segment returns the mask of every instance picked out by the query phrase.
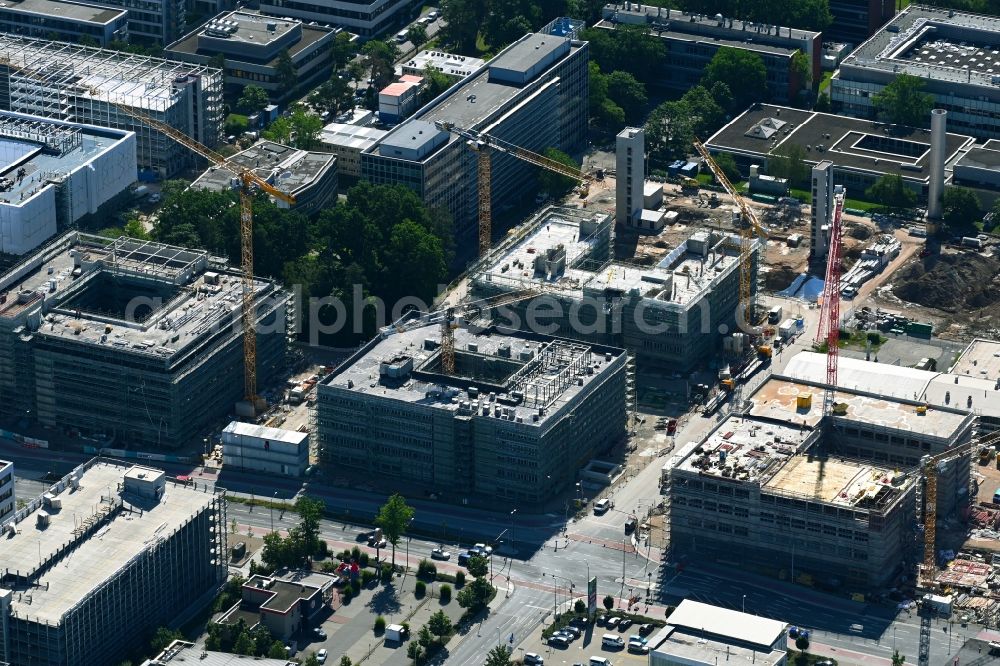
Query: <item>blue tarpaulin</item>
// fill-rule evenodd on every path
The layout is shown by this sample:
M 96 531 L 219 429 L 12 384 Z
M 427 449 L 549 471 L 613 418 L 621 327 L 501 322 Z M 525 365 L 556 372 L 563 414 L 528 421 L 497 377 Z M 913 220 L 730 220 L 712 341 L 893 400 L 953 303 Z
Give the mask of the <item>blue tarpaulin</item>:
M 780 296 L 792 298 L 797 298 L 812 302 L 816 302 L 818 298 L 822 293 L 824 284 L 824 280 L 804 273 L 796 277 L 790 285 L 784 290 L 777 293 Z

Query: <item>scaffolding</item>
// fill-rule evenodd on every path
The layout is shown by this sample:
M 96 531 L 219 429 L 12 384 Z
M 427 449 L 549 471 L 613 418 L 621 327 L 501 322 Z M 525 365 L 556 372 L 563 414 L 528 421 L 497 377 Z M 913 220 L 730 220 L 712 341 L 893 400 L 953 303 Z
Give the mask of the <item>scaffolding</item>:
M 558 340 L 545 345 L 539 352 L 538 356 L 531 360 L 511 377 L 509 384 L 511 391 L 520 391 L 527 406 L 542 408 L 549 406 L 575 379 L 578 375 L 584 374 L 591 364 L 592 352 L 588 346 Z
M 137 134 L 137 161 L 141 167 L 156 169 L 169 176 L 191 163 L 192 155 L 161 133 L 136 119 L 126 109 L 135 109 L 211 147 L 221 142 L 223 126 L 223 78 L 221 69 L 67 43 L 0 34 L 0 106 L 18 112 L 132 131 Z
M 0 119 L 0 137 L 22 140 L 41 144 L 50 151 L 60 155 L 70 152 L 80 147 L 83 140 L 81 130 L 72 126 L 55 124 L 37 120 L 3 115 Z

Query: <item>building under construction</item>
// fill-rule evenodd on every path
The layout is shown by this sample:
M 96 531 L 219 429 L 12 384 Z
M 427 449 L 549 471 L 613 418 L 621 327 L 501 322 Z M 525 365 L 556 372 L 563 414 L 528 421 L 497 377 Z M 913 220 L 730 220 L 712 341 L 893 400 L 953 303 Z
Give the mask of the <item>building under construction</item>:
M 110 446 L 168 449 L 191 443 L 208 427 L 232 412 L 234 403 L 243 397 L 243 342 L 240 322 L 242 285 L 239 272 L 205 252 L 123 237 L 115 240 L 69 231 L 0 277 L 0 417 L 13 421 L 27 420 L 72 436 L 89 437 Z M 258 374 L 262 381 L 273 375 L 284 357 L 288 295 L 273 283 L 258 278 L 254 284 L 257 302 Z
M 163 471 L 98 459 L 81 465 L 17 513 L 14 522 L 5 526 L 0 561 L 0 662 L 16 665 L 49 666 L 102 666 L 124 660 L 129 652 L 145 645 L 149 635 L 159 626 L 174 626 L 209 601 L 226 578 L 226 509 L 224 493 L 167 479 Z
M 975 416 L 964 411 L 857 391 L 836 391 L 837 410 L 829 416 L 822 415 L 824 386 L 772 375 L 752 396 L 748 413 L 727 417 L 702 441 L 682 449 L 669 475 L 669 518 L 673 556 L 728 561 L 738 551 L 740 563 L 758 572 L 817 585 L 861 590 L 891 582 L 905 564 L 914 565 L 922 559 L 919 519 L 924 498 L 919 468 L 923 456 L 939 454 L 970 441 Z M 937 515 L 952 515 L 969 500 L 970 463 L 968 454 L 938 466 Z
M 214 147 L 221 141 L 223 130 L 223 77 L 221 69 L 67 43 L 0 34 L 0 51 L 7 62 L 0 64 L 0 108 L 13 111 L 85 124 L 129 130 L 136 133 L 138 167 L 162 178 L 169 178 L 195 163 L 196 157 L 187 148 L 136 119 L 128 110 L 133 110 L 171 127 L 209 147 Z
M 377 477 L 398 480 L 454 503 L 473 498 L 516 507 L 539 504 L 573 485 L 577 471 L 595 455 L 620 443 L 626 433 L 626 354 L 622 349 L 530 334 L 501 334 L 491 328 L 477 332 L 462 328 L 453 331 L 454 373 L 442 369 L 441 325 L 430 318 L 409 317 L 364 346 L 319 385 L 317 415 L 321 461 L 335 473 L 349 472 L 367 480 Z
M 538 297 L 524 300 L 499 313 L 500 323 L 522 330 L 534 330 L 564 337 L 628 348 L 643 368 L 659 368 L 686 373 L 720 350 L 723 334 L 736 330 L 735 316 L 739 297 L 739 262 L 740 240 L 737 236 L 711 231 L 698 231 L 650 267 L 609 260 L 614 223 L 606 214 L 570 208 L 550 208 L 541 213 L 519 236 L 497 250 L 471 280 L 470 291 L 477 299 L 521 292 L 536 292 Z M 761 243 L 754 240 L 754 274 L 759 260 Z

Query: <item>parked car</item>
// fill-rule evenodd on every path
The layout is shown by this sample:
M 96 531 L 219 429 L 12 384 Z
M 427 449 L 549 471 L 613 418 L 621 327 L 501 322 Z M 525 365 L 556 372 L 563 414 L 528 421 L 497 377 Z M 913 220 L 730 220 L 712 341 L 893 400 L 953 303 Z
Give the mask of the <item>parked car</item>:
M 605 513 L 614 506 L 614 501 L 608 498 L 604 498 L 595 502 L 593 510 L 595 515 L 601 515 Z
M 589 623 L 587 618 L 583 617 L 573 617 L 570 622 L 573 627 L 587 628 Z
M 460 566 L 467 566 L 469 560 L 471 556 L 468 552 L 464 553 L 460 553 L 458 556 L 457 561 Z
M 523 659 L 524 664 L 533 664 L 537 666 L 541 666 L 544 664 L 544 660 L 542 656 L 536 653 L 530 652 L 526 652 Z
M 488 557 L 492 555 L 493 548 L 482 543 L 477 543 L 474 547 L 479 551 L 480 555 L 484 557 Z
M 571 625 L 563 628 L 562 632 L 572 634 L 574 638 L 578 638 L 582 636 L 583 631 L 582 633 L 581 629 L 576 626 Z
M 437 560 L 449 560 L 451 556 L 451 553 L 441 548 L 436 548 L 431 551 L 431 558 Z
M 649 635 L 654 630 L 654 625 L 648 623 L 642 624 L 639 628 L 639 635 L 644 636 Z
M 602 614 L 597 617 L 595 621 L 597 625 L 601 626 L 605 626 L 609 618 L 606 614 Z
M 631 619 L 627 618 L 621 618 L 617 626 L 619 631 L 624 631 L 630 627 L 631 627 L 633 623 Z
M 320 664 L 324 664 L 328 657 L 328 652 L 326 648 L 321 648 L 323 649 L 318 650 L 316 654 L 317 660 Z
M 648 646 L 642 642 L 629 641 L 627 649 L 630 653 L 641 654 L 647 654 L 649 650 Z
M 317 639 L 324 640 L 328 637 L 324 630 L 320 627 L 316 627 L 313 631 Z
M 612 616 L 607 618 L 605 625 L 609 628 L 616 628 L 619 624 L 620 620 L 617 616 Z
M 564 648 L 569 646 L 570 642 L 566 637 L 566 636 L 560 633 L 556 633 L 549 637 L 547 642 L 549 646 Z M 528 663 L 526 658 L 524 663 Z
M 428 12 L 427 16 L 433 20 L 437 19 L 440 15 L 440 11 L 435 10 Z

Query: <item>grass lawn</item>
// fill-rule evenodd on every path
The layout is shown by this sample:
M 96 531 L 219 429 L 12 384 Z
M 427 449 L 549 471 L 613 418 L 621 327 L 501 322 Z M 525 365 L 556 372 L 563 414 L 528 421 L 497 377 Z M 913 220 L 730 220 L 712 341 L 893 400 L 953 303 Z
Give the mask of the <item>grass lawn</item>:
M 700 173 L 696 175 L 696 179 L 700 184 L 705 185 L 710 185 L 714 184 L 714 176 L 710 173 Z
M 845 208 L 849 208 L 866 211 L 876 210 L 885 207 L 880 204 L 857 199 L 846 198 L 844 203 Z M 789 195 L 794 197 L 807 204 L 811 202 L 811 193 L 807 190 L 794 188 L 790 188 Z

